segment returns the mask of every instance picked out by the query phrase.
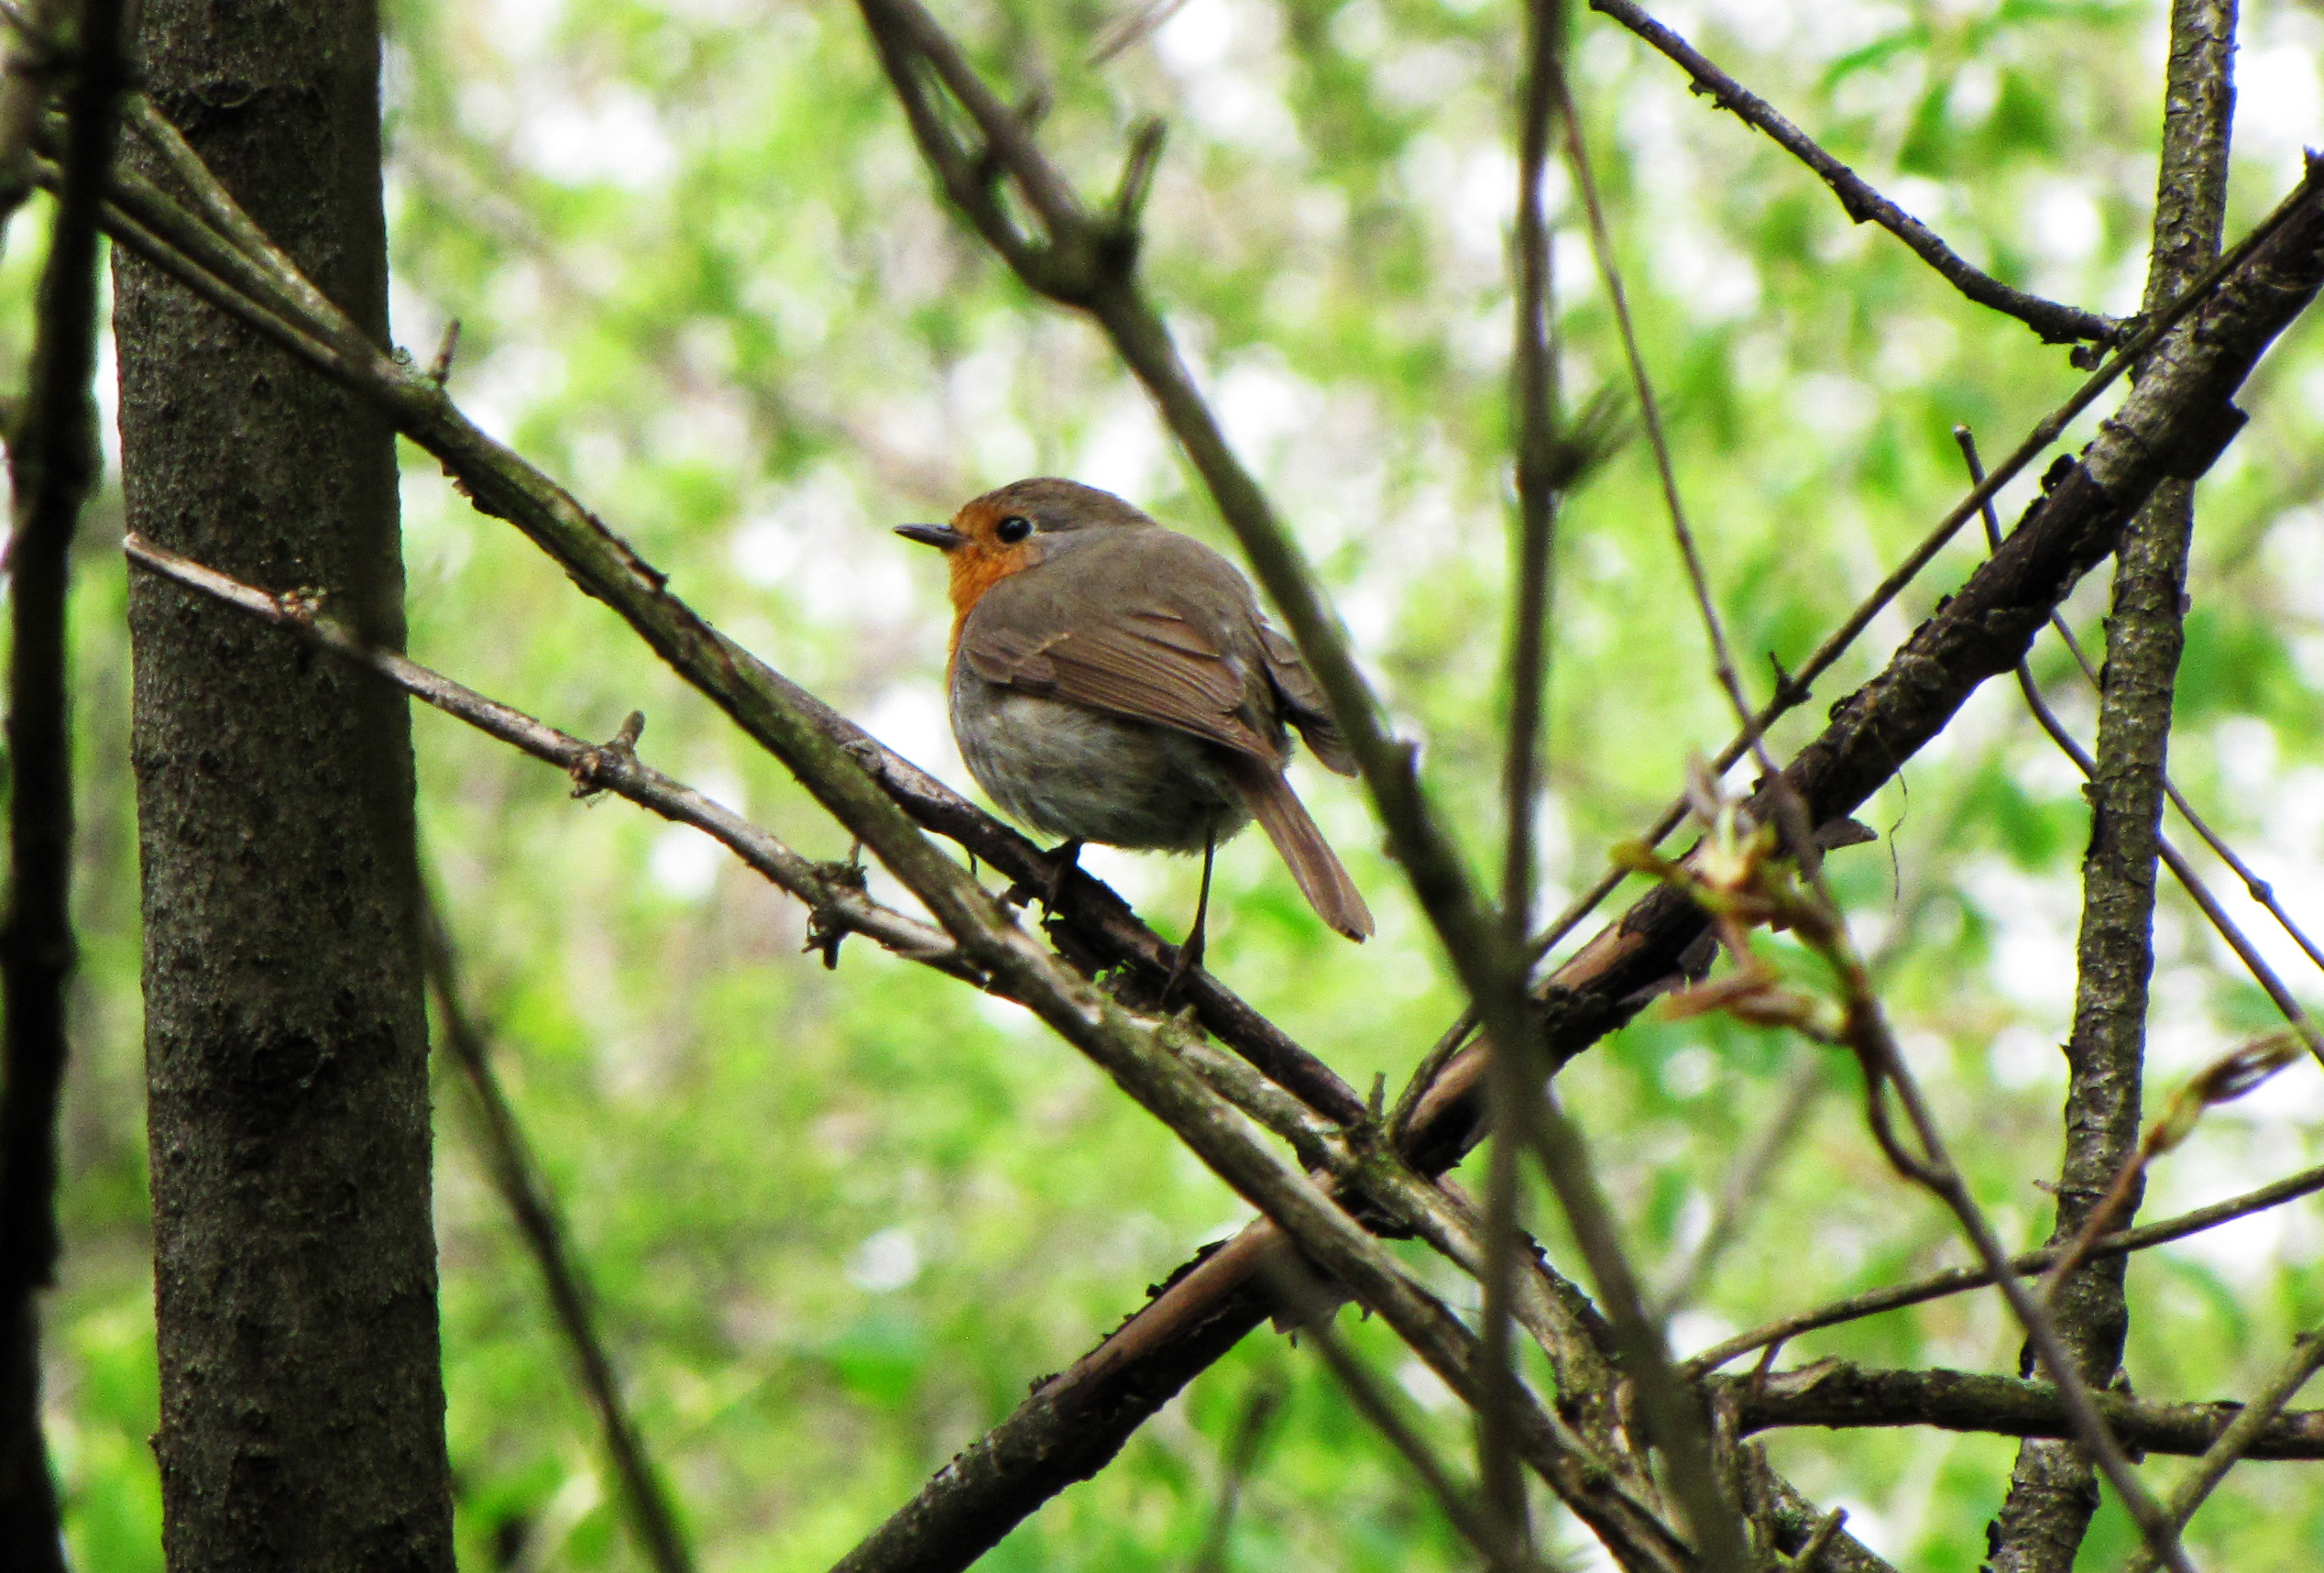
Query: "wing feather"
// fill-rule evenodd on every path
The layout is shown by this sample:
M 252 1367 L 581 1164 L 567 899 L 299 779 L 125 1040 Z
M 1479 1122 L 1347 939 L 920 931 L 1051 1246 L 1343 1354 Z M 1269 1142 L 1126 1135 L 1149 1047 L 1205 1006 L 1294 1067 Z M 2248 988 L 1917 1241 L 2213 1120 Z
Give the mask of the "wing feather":
M 988 681 L 1064 698 L 1124 717 L 1164 724 L 1211 740 L 1247 756 L 1274 762 L 1282 756 L 1255 701 L 1251 673 L 1195 622 L 1167 604 L 1133 605 L 1107 618 L 1071 615 L 1066 598 L 1009 595 L 1013 584 L 1006 582 L 989 592 L 963 626 L 960 654 L 974 673 Z

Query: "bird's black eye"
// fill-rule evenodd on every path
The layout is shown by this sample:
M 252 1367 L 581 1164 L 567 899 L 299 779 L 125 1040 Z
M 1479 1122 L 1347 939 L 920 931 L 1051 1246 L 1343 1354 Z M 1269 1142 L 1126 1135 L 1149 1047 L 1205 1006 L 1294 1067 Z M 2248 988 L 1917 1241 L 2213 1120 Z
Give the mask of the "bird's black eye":
M 1013 544 L 1024 541 L 1033 533 L 1035 526 L 1029 519 L 1021 515 L 1013 515 L 1002 520 L 997 526 L 995 533 L 999 541 L 1006 544 Z

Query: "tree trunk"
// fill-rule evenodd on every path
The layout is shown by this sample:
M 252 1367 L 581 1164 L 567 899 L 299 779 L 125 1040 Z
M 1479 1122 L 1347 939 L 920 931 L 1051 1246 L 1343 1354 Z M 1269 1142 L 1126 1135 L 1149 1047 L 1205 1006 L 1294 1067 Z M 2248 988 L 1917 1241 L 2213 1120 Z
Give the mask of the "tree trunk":
M 131 592 L 161 1420 L 165 1548 L 172 1569 L 453 1569 L 430 1197 L 430 1141 L 408 712 L 389 689 L 232 611 L 140 576 Z M 363 407 L 131 258 L 115 264 L 126 492 L 133 529 L 258 584 L 317 590 L 378 642 L 400 644 L 401 584 L 392 434 Z M 256 217 L 356 319 L 384 337 L 386 310 L 375 6 L 298 0 L 236 8 L 194 0 L 146 0 L 139 42 L 148 91 Z

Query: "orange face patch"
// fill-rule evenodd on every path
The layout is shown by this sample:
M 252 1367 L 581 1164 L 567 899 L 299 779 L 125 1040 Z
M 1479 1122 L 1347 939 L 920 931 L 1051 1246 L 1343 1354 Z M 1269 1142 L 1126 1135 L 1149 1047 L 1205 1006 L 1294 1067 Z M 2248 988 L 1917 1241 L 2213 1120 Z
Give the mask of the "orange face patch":
M 1012 515 L 981 500 L 964 506 L 952 519 L 950 526 L 966 539 L 946 554 L 949 573 L 948 596 L 956 610 L 955 641 L 960 622 L 995 583 L 1034 566 L 1041 554 L 1036 535 L 1014 543 L 1002 543 L 996 533 L 1003 519 Z

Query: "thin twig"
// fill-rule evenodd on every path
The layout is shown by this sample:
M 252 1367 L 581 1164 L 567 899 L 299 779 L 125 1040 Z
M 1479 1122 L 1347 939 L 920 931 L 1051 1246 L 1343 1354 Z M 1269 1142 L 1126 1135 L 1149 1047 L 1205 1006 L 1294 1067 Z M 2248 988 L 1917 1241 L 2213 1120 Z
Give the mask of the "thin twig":
M 1384 1386 L 1331 1326 L 1337 1302 L 1294 1259 L 1283 1258 L 1269 1265 L 1270 1285 L 1297 1319 L 1297 1326 L 1337 1380 L 1354 1408 L 1404 1459 L 1455 1530 L 1495 1568 L 1519 1568 L 1530 1566 L 1530 1556 L 1508 1538 L 1480 1501 L 1453 1481 L 1450 1469 L 1432 1446 L 1404 1417 Z
M 2158 830 L 2156 846 L 2163 863 L 2319 1062 L 2324 1063 L 2324 1034 L 2276 973 L 2226 911 L 2185 855 Z M 2098 764 L 2072 735 L 2044 698 L 2027 660 L 2019 662 L 2015 676 L 2029 710 L 2046 735 L 2072 761 L 2086 778 L 2096 779 Z M 2163 789 L 2231 866 L 2243 872 L 2243 866 L 2187 807 L 2165 771 L 2161 777 Z M 2099 679 L 2061 614 L 2054 610 L 2050 620 L 2094 687 Z M 1964 425 L 1953 429 L 1973 483 L 1983 478 L 1973 434 Z M 1990 500 L 1982 512 L 1990 549 L 1998 550 L 2002 537 L 1998 519 Z M 2266 899 L 2280 922 L 2305 949 L 2308 940 L 2274 904 L 2271 891 Z
M 1509 712 L 1503 776 L 1504 849 L 1500 909 L 1507 954 L 1522 952 L 1532 906 L 1535 817 L 1553 609 L 1560 379 L 1553 277 L 1543 189 L 1564 37 L 1562 0 L 1529 0 L 1524 11 L 1525 59 L 1521 93 L 1516 234 L 1517 313 L 1512 364 L 1517 512 L 1512 529 L 1513 583 L 1507 645 Z M 1514 1376 L 1510 1301 L 1519 1245 L 1521 1160 L 1538 1120 L 1538 1054 L 1529 1037 L 1493 1041 L 1490 1069 L 1494 1124 L 1504 1138 L 1494 1145 L 1487 1178 L 1481 1337 L 1484 1369 L 1477 1418 L 1478 1466 L 1486 1507 L 1511 1545 L 1530 1556 L 1531 1534 L 1522 1477 L 1509 1443 L 1508 1386 Z
M 2166 1108 L 2127 1157 L 2078 1229 L 2040 1281 L 2036 1296 L 2046 1305 L 2054 1304 L 2061 1284 L 2070 1278 L 2087 1258 L 2092 1243 L 2112 1225 L 2143 1186 L 2144 1173 L 2154 1159 L 2184 1143 L 2208 1108 L 2235 1100 L 2264 1083 L 2298 1053 L 2297 1035 L 2280 1029 L 2238 1047 L 2203 1070 L 2175 1094 Z
M 1228 1573 L 1233 1525 L 1245 1483 L 1257 1460 L 1272 1423 L 1288 1396 L 1280 1378 L 1270 1372 L 1253 1382 L 1222 1458 L 1218 1502 L 1202 1547 L 1191 1565 L 1191 1573 Z
M 1492 1041 L 1519 1044 L 1531 1037 L 1524 996 L 1525 964 L 1480 896 L 1447 824 L 1419 782 L 1413 747 L 1389 735 L 1378 703 L 1305 560 L 1255 478 L 1236 457 L 1155 306 L 1135 280 L 1135 234 L 1121 227 L 1130 214 L 1095 223 L 1019 120 L 981 80 L 918 0 L 858 0 L 926 159 L 959 207 L 1031 289 L 1093 317 L 1151 398 L 1199 474 L 1314 675 L 1387 831 L 1390 847 Z M 1731 1506 L 1721 1506 L 1693 1403 L 1682 1395 L 1636 1296 L 1636 1282 L 1575 1132 L 1550 1102 L 1535 1141 L 1644 1394 L 1649 1424 L 1670 1456 L 1712 1573 L 1738 1573 L 1747 1564 L 1742 1531 Z M 998 211 L 983 168 L 1006 171 L 1047 232 L 1044 242 L 1027 239 Z M 927 92 L 932 72 L 984 139 L 981 158 L 959 145 Z
M 487 1170 L 543 1278 L 555 1323 L 573 1358 L 581 1386 L 596 1416 L 619 1484 L 621 1505 L 640 1551 L 656 1573 L 691 1573 L 695 1560 L 660 1473 L 652 1460 L 625 1401 L 595 1319 L 595 1295 L 585 1269 L 568 1248 L 558 1211 L 531 1144 L 493 1069 L 488 1035 L 468 1010 L 455 949 L 439 903 L 431 892 L 422 915 L 426 983 L 436 1006 L 443 1043 L 470 1090 Z
M 35 1568 L 62 1568 L 57 1500 L 41 1422 L 38 1292 L 52 1283 L 61 1247 L 56 1211 L 58 1110 L 69 1050 L 67 984 L 77 955 L 70 906 L 73 826 L 67 625 L 71 547 L 82 507 L 97 483 L 100 457 L 93 390 L 98 328 L 99 220 L 106 172 L 116 139 L 115 100 L 126 81 L 122 0 L 82 0 L 73 77 L 68 89 L 60 191 L 40 284 L 29 375 L 17 428 L 6 434 L 16 510 L 7 554 L 12 644 L 5 725 L 10 863 L 5 918 L 0 920 L 0 996 L 5 997 L 5 1027 L 0 1027 L 0 1543 L 16 1546 Z M 31 79 L 13 73 L 0 87 L 0 138 L 26 129 L 8 117 L 39 111 Z M 5 211 L 21 200 L 20 146 L 0 146 Z
M 1746 1213 L 1757 1202 L 1780 1160 L 1805 1135 L 1811 1124 L 1809 1115 L 1825 1092 L 1828 1073 L 1820 1059 L 1802 1062 L 1788 1080 L 1781 1099 L 1757 1138 L 1734 1163 L 1701 1239 L 1669 1273 L 1654 1300 L 1654 1314 L 1664 1321 L 1690 1303 L 1722 1256 L 1741 1235 Z
M 2168 1508 L 2173 1521 L 2181 1530 L 2236 1462 L 2245 1456 L 2301 1389 L 2324 1364 L 2324 1330 L 2311 1330 L 2296 1337 L 2294 1350 L 2267 1384 L 2228 1425 L 2174 1490 Z M 2150 1573 L 2155 1563 L 2143 1548 L 2131 1558 L 2127 1573 Z
M 1628 0 L 1591 0 L 1591 8 L 1615 20 L 1689 72 L 1691 92 L 1710 96 L 1716 107 L 1730 111 L 1805 164 L 1830 187 L 1853 223 L 1874 222 L 1891 233 L 1967 298 L 2021 321 L 2049 343 L 2112 342 L 2125 326 L 2118 320 L 2014 290 L 1968 263 L 1924 224 L 1884 196 L 1759 97 L 1748 91 L 1677 34 Z
M 422 701 L 568 773 L 580 791 L 609 790 L 674 822 L 702 830 L 730 849 L 743 863 L 810 907 L 809 948 L 822 949 L 844 933 L 858 932 L 896 954 L 975 983 L 983 982 L 941 930 L 872 901 L 841 865 L 816 864 L 718 802 L 639 761 L 632 749 L 588 742 L 464 687 L 394 652 L 371 647 L 297 595 L 278 595 L 254 588 L 134 535 L 124 542 L 126 554 L 141 566 L 277 625 L 369 669 Z
M 1692 1379 L 1744 1356 L 1792 1339 L 1803 1334 L 1990 1285 L 1995 1276 L 1984 1267 L 1960 1267 L 1942 1270 L 1902 1284 L 1869 1291 L 1773 1321 L 1723 1341 L 1689 1358 L 1681 1368 Z M 2324 1166 L 2318 1165 L 2253 1191 L 2163 1221 L 2099 1237 L 2088 1245 L 2087 1255 L 2092 1259 L 2125 1254 L 2169 1243 L 2324 1190 Z M 2020 1274 L 2037 1274 L 2057 1261 L 2066 1248 L 2056 1244 L 2012 1256 L 2011 1267 Z

